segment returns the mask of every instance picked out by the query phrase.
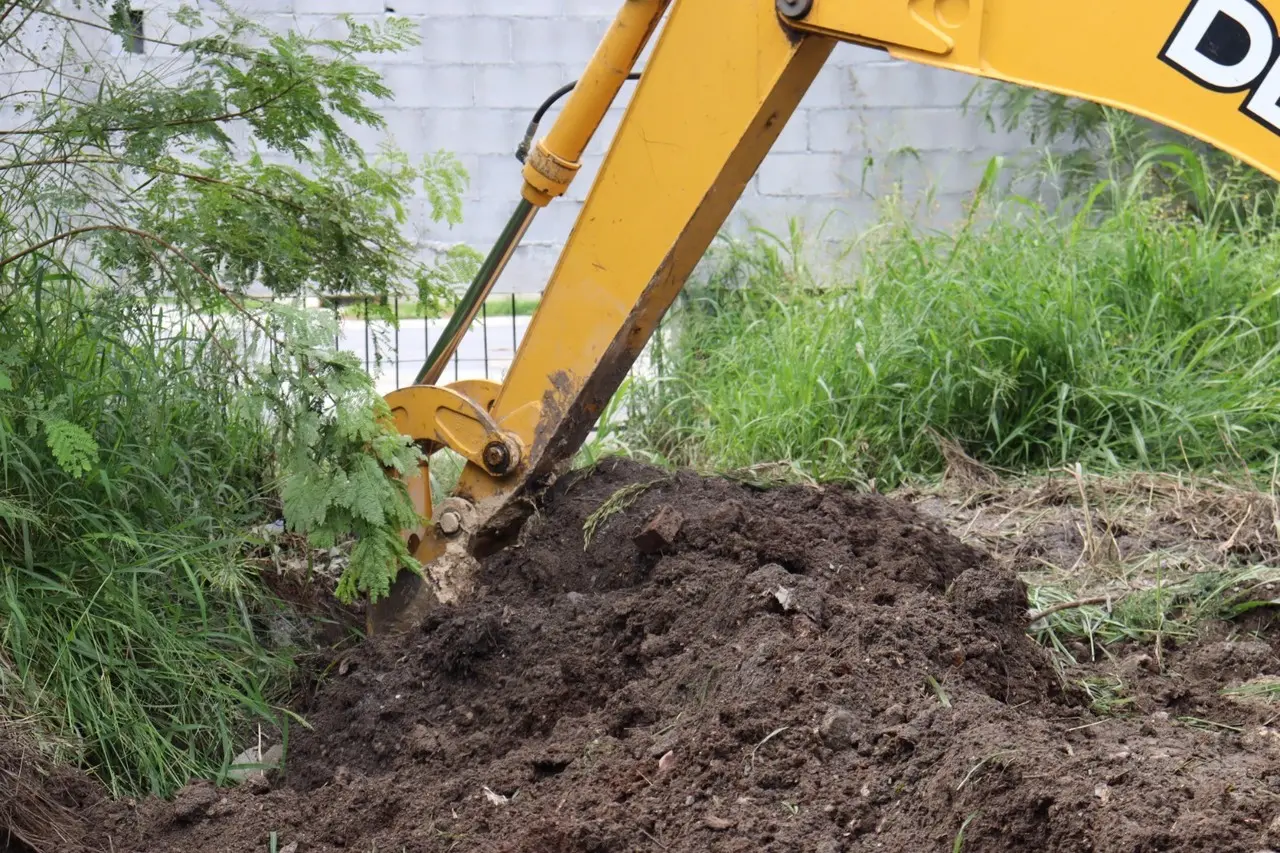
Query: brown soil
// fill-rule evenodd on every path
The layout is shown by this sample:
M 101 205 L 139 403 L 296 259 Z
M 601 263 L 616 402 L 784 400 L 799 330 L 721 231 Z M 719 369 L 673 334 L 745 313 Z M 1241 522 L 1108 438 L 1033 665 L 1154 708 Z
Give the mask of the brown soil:
M 1200 851 L 1252 853 L 1280 841 L 1280 739 L 1267 708 L 1221 697 L 1225 684 L 1280 671 L 1275 646 L 1223 637 L 1153 659 L 1138 652 L 1115 666 L 1059 675 L 1046 652 L 1025 636 L 1025 591 L 1013 573 L 902 502 L 801 485 L 768 491 L 682 473 L 674 478 L 633 463 L 609 461 L 588 477 L 561 480 L 513 546 L 485 560 L 483 597 L 437 615 L 406 638 L 374 640 L 353 652 L 302 712 L 314 729 L 294 732 L 285 778 L 224 792 L 194 784 L 172 803 L 104 804 L 91 819 L 113 851 L 268 851 L 272 832 L 281 851 L 538 851 L 572 853 L 735 851 Z M 1131 695 L 1123 716 L 1097 716 L 1074 683 L 1103 674 L 1122 678 Z M 635 482 L 654 482 L 621 513 L 603 521 L 584 550 L 584 523 L 621 488 Z M 659 531 L 635 539 L 661 513 Z

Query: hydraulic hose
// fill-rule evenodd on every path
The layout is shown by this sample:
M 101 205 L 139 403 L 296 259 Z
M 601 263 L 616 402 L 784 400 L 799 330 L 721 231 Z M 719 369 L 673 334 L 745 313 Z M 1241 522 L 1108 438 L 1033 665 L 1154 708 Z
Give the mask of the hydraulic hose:
M 415 379 L 417 385 L 437 383 L 447 365 L 491 290 L 535 216 L 538 206 L 523 197 L 459 304 Z M 563 86 L 546 99 L 537 109 L 517 150 L 516 156 L 522 163 L 526 161 L 540 123 L 553 105 L 579 85 L 581 79 Z M 631 72 L 625 80 L 640 80 L 641 72 Z
M 436 384 L 463 337 L 478 313 L 481 304 L 486 298 L 533 219 L 537 209 L 531 202 L 522 199 L 483 263 L 414 381 L 416 385 Z
M 525 136 L 516 151 L 516 158 L 522 163 L 526 162 L 529 153 L 540 124 L 548 110 L 559 100 L 574 90 L 577 85 L 578 81 L 574 81 L 558 89 L 543 102 L 534 114 L 527 128 Z M 627 76 L 626 80 L 633 81 L 640 80 L 641 72 L 633 72 Z

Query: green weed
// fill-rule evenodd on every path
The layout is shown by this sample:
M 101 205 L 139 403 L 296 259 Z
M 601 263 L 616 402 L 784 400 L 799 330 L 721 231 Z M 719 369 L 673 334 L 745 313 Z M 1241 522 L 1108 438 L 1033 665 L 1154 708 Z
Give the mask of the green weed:
M 978 817 L 978 813 L 972 813 L 966 817 L 953 841 L 952 848 L 952 853 L 962 853 L 965 842 L 965 833 L 971 823 Z
M 93 291 L 64 276 L 48 275 L 9 292 L 0 309 L 0 338 L 8 347 L 0 370 L 0 585 L 1 711 L 31 716 L 96 772 L 114 793 L 169 793 L 195 777 L 218 778 L 258 722 L 283 727 L 287 722 L 273 707 L 288 689 L 291 664 L 285 650 L 273 650 L 261 642 L 275 609 L 245 560 L 246 530 L 263 512 L 272 447 L 264 424 L 239 408 L 225 353 L 212 337 L 188 338 L 129 310 L 127 301 L 110 291 Z M 79 426 L 73 442 L 48 429 L 52 422 Z
M 1271 703 L 1280 702 L 1280 679 L 1264 676 L 1250 681 L 1236 687 L 1228 688 L 1223 691 L 1224 695 L 1246 698 Z
M 426 303 L 413 300 L 406 300 L 398 303 L 388 300 L 358 296 L 338 301 L 340 316 L 350 319 L 364 319 L 389 321 L 398 316 L 400 320 L 416 319 L 447 320 L 451 315 L 454 306 L 444 301 Z M 489 297 L 484 303 L 484 315 L 490 318 L 521 317 L 532 316 L 540 303 L 541 294 L 497 294 Z M 321 301 L 332 310 L 335 298 L 329 297 Z
M 925 232 L 891 210 L 862 243 L 859 265 L 821 285 L 791 238 L 726 239 L 675 315 L 662 376 L 631 394 L 626 445 L 683 465 L 720 471 L 785 459 L 817 479 L 887 487 L 940 474 L 947 464 L 941 443 L 949 441 L 982 464 L 1009 470 L 1039 471 L 1080 463 L 1091 470 L 1267 470 L 1275 461 L 1280 429 L 1280 291 L 1275 285 L 1280 239 L 1259 219 L 1254 230 L 1224 232 L 1198 220 L 1180 219 L 1135 188 L 1106 183 L 1068 212 L 1055 212 L 1008 195 L 978 222 L 949 233 Z M 1092 203 L 1104 194 L 1115 202 L 1099 212 Z
M 633 504 L 647 491 L 657 486 L 670 481 L 671 477 L 660 477 L 649 481 L 632 483 L 622 486 L 586 518 L 583 526 L 584 550 L 588 549 L 595 535 L 614 517 L 620 514 Z
M 1132 697 L 1126 695 L 1126 688 L 1122 680 L 1113 676 L 1099 675 L 1082 679 L 1079 683 L 1089 699 L 1092 709 L 1097 713 L 1107 715 L 1118 713 L 1134 701 Z
M 1109 601 L 1087 604 L 1053 613 L 1031 625 L 1032 637 L 1065 657 L 1073 657 L 1068 644 L 1074 640 L 1086 644 L 1091 660 L 1106 656 L 1110 646 L 1121 643 L 1147 644 L 1158 650 L 1163 637 L 1183 641 L 1193 639 L 1204 622 L 1233 619 L 1258 604 L 1254 590 L 1280 583 L 1280 569 L 1263 565 L 1252 565 L 1215 568 L 1204 566 L 1174 579 L 1141 563 L 1129 567 L 1131 582 L 1128 590 L 1115 589 Z M 1077 600 L 1079 594 L 1059 587 L 1031 585 L 1028 595 L 1032 611 L 1050 608 L 1057 603 Z

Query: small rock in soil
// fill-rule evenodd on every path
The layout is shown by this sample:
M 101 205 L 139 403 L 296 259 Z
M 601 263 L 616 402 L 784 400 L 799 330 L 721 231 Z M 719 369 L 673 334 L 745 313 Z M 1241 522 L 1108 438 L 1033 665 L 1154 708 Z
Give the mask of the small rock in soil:
M 880 719 L 887 724 L 903 723 L 909 718 L 905 706 L 900 703 L 895 703 L 887 708 L 882 714 Z
M 483 788 L 484 797 L 493 805 L 504 806 L 510 803 L 509 798 L 504 795 L 495 792 L 487 786 Z
M 216 788 L 208 782 L 196 782 L 181 790 L 177 795 L 172 806 L 171 814 L 175 821 L 181 823 L 192 823 L 205 817 L 211 807 L 217 803 L 220 797 Z
M 775 589 L 793 581 L 793 576 L 783 567 L 776 563 L 767 563 L 749 574 L 745 579 L 748 586 L 763 596 L 771 595 Z
M 831 708 L 824 716 L 819 727 L 819 733 L 824 743 L 832 749 L 847 749 L 852 747 L 856 744 L 857 738 L 856 719 L 852 713 L 842 708 Z
M 663 505 L 633 540 L 637 548 L 644 554 L 653 554 L 671 548 L 674 544 L 684 522 L 683 516 L 669 505 Z
M 271 783 L 265 773 L 258 772 L 244 780 L 245 788 L 251 793 L 257 795 L 268 793 L 271 789 Z
M 230 768 L 227 772 L 228 779 L 237 782 L 244 782 L 257 775 L 261 775 L 265 770 L 278 767 L 283 757 L 283 749 L 280 743 L 272 746 L 260 754 L 260 747 L 256 745 L 245 750 L 234 759 Z

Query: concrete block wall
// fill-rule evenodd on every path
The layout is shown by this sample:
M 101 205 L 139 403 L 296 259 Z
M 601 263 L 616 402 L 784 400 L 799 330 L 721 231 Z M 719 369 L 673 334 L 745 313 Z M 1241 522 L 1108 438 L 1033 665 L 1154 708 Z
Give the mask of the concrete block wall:
M 513 153 L 535 108 L 549 93 L 580 74 L 621 0 L 233 0 L 233 5 L 271 27 L 339 38 L 345 31 L 340 14 L 365 22 L 381 21 L 391 14 L 409 18 L 422 34 L 422 45 L 401 55 L 369 58 L 395 95 L 381 106 L 393 142 L 414 157 L 443 148 L 457 153 L 471 176 L 461 225 L 450 228 L 431 222 L 425 198 L 414 203 L 413 232 L 425 255 L 460 241 L 486 252 L 518 198 L 521 168 Z M 790 217 L 800 217 L 812 230 L 824 222 L 823 238 L 848 241 L 875 219 L 878 201 L 899 182 L 910 202 L 931 189 L 931 204 L 918 214 L 942 225 L 956 217 L 991 155 L 1016 151 L 1026 143 L 1021 138 L 992 132 L 960 106 L 976 81 L 966 76 L 892 60 L 880 51 L 840 44 L 748 188 L 730 220 L 731 229 L 749 222 L 784 233 Z M 540 290 L 578 213 L 622 107 L 613 111 L 590 147 L 582 172 L 568 195 L 540 214 L 499 287 L 503 291 L 530 292 Z M 162 19 L 178 0 L 133 0 L 151 20 Z M 384 135 L 356 127 L 355 134 L 370 148 L 381 142 Z M 145 63 L 150 59 L 124 56 L 123 61 Z
M 276 27 L 294 27 L 304 32 L 336 32 L 338 12 L 371 21 L 392 13 L 412 19 L 422 34 L 422 45 L 410 53 L 374 63 L 397 95 L 383 110 L 395 142 L 414 156 L 444 147 L 458 153 L 471 176 L 462 225 L 449 229 L 430 222 L 421 203 L 416 227 L 424 252 L 461 240 L 486 252 L 518 199 L 520 165 L 512 154 L 533 111 L 547 95 L 579 74 L 617 9 L 619 0 L 274 0 L 289 9 L 262 17 Z M 840 44 L 747 189 L 729 222 L 732 230 L 749 223 L 782 233 L 795 216 L 828 241 L 847 241 L 874 221 L 879 199 L 899 185 L 908 201 L 922 203 L 917 215 L 939 225 L 955 219 L 992 155 L 1012 153 L 1026 144 L 1018 137 L 994 132 L 960 107 L 976 81 L 967 76 L 893 60 L 881 51 Z M 567 196 L 540 213 L 498 288 L 504 291 L 530 292 L 542 287 L 575 220 L 622 110 L 618 107 L 590 146 L 582 172 Z

